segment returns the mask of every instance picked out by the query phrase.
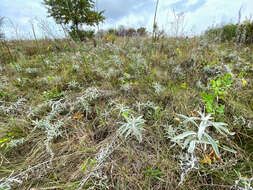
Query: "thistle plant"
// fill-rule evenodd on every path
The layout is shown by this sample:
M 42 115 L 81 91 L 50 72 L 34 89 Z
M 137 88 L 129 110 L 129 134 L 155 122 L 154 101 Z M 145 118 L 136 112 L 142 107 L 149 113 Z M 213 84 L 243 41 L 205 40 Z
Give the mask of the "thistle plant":
M 204 113 L 198 112 L 200 116 L 201 117 L 188 117 L 184 115 L 180 114 L 177 115 L 185 120 L 182 123 L 186 129 L 187 131 L 183 132 L 183 133 L 171 138 L 172 141 L 178 143 L 183 149 L 187 147 L 188 147 L 188 152 L 190 153 L 194 153 L 197 144 L 211 145 L 217 157 L 220 158 L 220 152 L 219 154 L 218 144 L 208 133 L 207 129 L 211 127 L 214 127 L 222 136 L 226 136 L 226 134 L 230 135 L 234 135 L 235 133 L 230 132 L 225 126 L 227 126 L 227 124 L 222 122 L 214 122 L 210 120 L 213 119 L 210 114 L 206 115 Z M 219 146 L 224 149 L 231 152 L 235 153 L 237 152 L 227 147 L 223 147 Z M 194 130 L 189 130 L 193 127 L 192 126 L 196 127 L 198 131 Z M 182 145 L 180 141 L 184 140 Z
M 126 138 L 131 134 L 135 136 L 139 142 L 139 143 L 142 142 L 142 133 L 140 133 L 146 129 L 143 128 L 145 121 L 146 120 L 142 119 L 142 116 L 140 116 L 136 118 L 134 116 L 130 115 L 125 112 L 124 111 L 123 116 L 126 121 L 127 122 L 118 122 L 122 125 L 121 126 L 119 129 L 119 134 L 121 135 L 125 134 L 125 138 Z

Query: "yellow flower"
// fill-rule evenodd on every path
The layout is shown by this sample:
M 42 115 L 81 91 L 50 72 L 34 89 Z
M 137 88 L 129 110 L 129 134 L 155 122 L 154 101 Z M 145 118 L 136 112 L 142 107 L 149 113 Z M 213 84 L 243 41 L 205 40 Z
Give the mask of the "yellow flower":
M 181 86 L 182 88 L 186 88 L 187 86 L 186 82 L 182 83 Z
M 110 35 L 105 39 L 108 41 L 112 38 L 112 34 Z
M 246 79 L 245 81 L 244 79 L 242 82 L 243 85 L 246 85 L 247 83 Z
M 212 162 L 210 158 L 206 155 L 203 160 L 200 161 L 201 165 L 202 164 L 208 163 L 210 166 Z
M 178 48 L 176 49 L 179 55 L 182 54 L 181 50 Z

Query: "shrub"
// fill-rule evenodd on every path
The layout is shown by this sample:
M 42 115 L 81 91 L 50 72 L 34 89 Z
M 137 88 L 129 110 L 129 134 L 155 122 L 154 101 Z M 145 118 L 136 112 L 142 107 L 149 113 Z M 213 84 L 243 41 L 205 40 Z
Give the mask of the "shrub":
M 78 40 L 82 41 L 94 38 L 94 31 L 92 30 L 81 30 L 75 31 L 77 30 L 71 30 L 69 33 L 69 34 L 73 40 Z
M 252 44 L 253 42 L 253 22 L 251 22 L 247 20 L 243 24 L 237 25 L 239 24 L 230 24 L 215 28 L 208 29 L 203 35 L 210 39 L 218 38 L 222 42 L 229 41 L 238 42 L 246 44 Z
M 137 32 L 139 36 L 146 36 L 147 34 L 146 28 L 145 27 L 141 27 L 137 29 Z

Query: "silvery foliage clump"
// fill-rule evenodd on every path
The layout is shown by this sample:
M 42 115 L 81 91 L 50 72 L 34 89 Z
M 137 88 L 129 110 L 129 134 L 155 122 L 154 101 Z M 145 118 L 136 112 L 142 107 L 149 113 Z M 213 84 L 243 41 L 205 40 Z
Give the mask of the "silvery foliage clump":
M 238 116 L 233 116 L 233 120 L 234 118 L 233 122 L 233 126 L 245 126 L 247 122 L 247 120 L 242 116 L 236 117 Z
M 39 73 L 39 69 L 37 68 L 29 68 L 31 67 L 25 69 L 25 71 L 26 73 L 35 75 Z
M 144 71 L 146 71 L 148 68 L 147 62 L 146 61 L 140 53 L 138 54 L 134 54 L 131 56 L 132 62 L 130 65 L 130 66 L 135 72 L 135 77 L 136 77 L 142 73 L 139 72 Z
M 113 55 L 112 58 L 113 63 L 118 66 L 122 66 L 123 64 L 123 63 L 119 55 Z
M 6 71 L 8 69 L 4 66 L 0 66 L 0 71 L 3 72 L 1 71 Z
M 11 65 L 14 70 L 18 73 L 20 73 L 24 70 L 23 69 L 20 65 L 16 63 L 12 63 L 12 65 Z
M 175 136 L 176 136 L 177 130 L 177 129 L 173 127 L 173 126 L 168 124 L 167 122 L 164 126 L 163 124 L 163 127 L 165 131 L 165 137 L 167 138 L 171 138 Z
M 95 87 L 88 87 L 82 94 L 84 95 L 77 97 L 77 100 L 70 106 L 74 107 L 75 110 L 77 110 L 81 111 L 86 112 L 86 117 L 90 110 L 90 106 L 89 102 L 94 100 L 102 96 L 104 94 Z
M 204 91 L 206 90 L 206 89 L 205 85 L 200 81 L 202 80 L 198 80 L 196 83 L 196 87 Z
M 144 103 L 140 102 L 136 102 L 135 107 L 137 108 L 138 112 L 140 112 L 144 110 L 146 108 L 150 108 L 154 110 L 155 111 L 157 111 L 159 108 L 159 106 L 158 106 L 154 103 L 150 101 L 148 101 Z
M 118 110 L 119 111 L 118 115 L 118 119 L 123 113 L 131 114 L 129 113 L 132 113 L 132 110 L 127 106 L 123 104 L 116 102 L 112 100 L 110 103 L 111 105 L 114 104 L 114 106 L 113 110 Z
M 50 161 L 47 161 L 40 163 L 32 167 L 28 166 L 28 167 L 29 168 L 24 171 L 13 176 L 14 172 L 13 172 L 7 177 L 0 179 L 0 190 L 9 190 L 13 189 L 12 187 L 16 184 L 17 184 L 21 185 L 24 181 L 29 179 L 30 177 L 31 179 L 32 174 L 36 174 L 36 176 L 40 176 L 46 173 L 46 168 L 50 167 L 49 166 Z
M 43 109 L 51 108 L 50 103 L 50 101 L 46 101 L 38 105 L 34 108 L 33 107 L 29 107 L 29 108 L 26 112 L 26 113 L 28 117 L 32 117 L 36 115 L 40 114 L 40 111 L 41 113 Z
M 21 98 L 19 99 L 15 102 L 14 103 L 12 102 L 8 102 L 0 101 L 0 114 L 1 112 L 5 114 L 16 113 L 21 112 L 24 108 L 24 104 L 25 104 L 27 100 L 25 98 Z
M 253 190 L 253 187 L 251 185 L 253 182 L 253 177 L 249 178 L 248 178 L 241 176 L 241 173 L 236 171 L 237 177 L 238 175 L 238 180 L 235 181 L 235 185 L 231 187 L 231 190 Z
M 122 136 L 123 134 L 126 139 L 130 134 L 135 136 L 139 142 L 139 143 L 142 142 L 142 131 L 146 130 L 144 128 L 145 120 L 141 118 L 143 117 L 141 116 L 137 117 L 137 118 L 132 115 L 131 115 L 124 113 L 123 112 L 123 116 L 125 120 L 125 122 L 119 122 L 119 123 L 121 126 L 118 131 L 121 136 Z
M 98 152 L 93 160 L 95 161 L 95 164 L 92 169 L 81 181 L 77 189 L 80 190 L 84 188 L 82 188 L 88 180 L 92 177 L 97 176 L 95 177 L 101 176 L 99 172 L 99 171 L 103 171 L 101 169 L 101 167 L 106 167 L 108 163 L 107 164 L 107 159 L 109 159 L 111 154 L 119 147 L 120 147 L 123 142 L 121 141 L 120 140 L 118 134 L 116 133 L 109 142 L 106 143 L 101 147 L 99 152 Z
M 247 126 L 249 129 L 253 129 L 253 121 L 249 121 L 247 125 Z
M 73 67 L 73 71 L 75 72 L 79 72 L 81 69 L 81 68 L 79 64 L 75 64 Z
M 229 65 L 223 65 L 224 71 L 226 73 L 230 74 L 233 80 L 234 78 L 235 80 L 235 77 L 232 71 L 232 70 Z
M 106 78 L 115 77 L 120 71 L 117 69 L 111 66 L 105 71 L 107 72 L 103 72 L 104 74 L 104 76 L 102 77 Z
M 198 144 L 202 144 L 207 145 L 211 145 L 217 157 L 220 157 L 219 151 L 217 143 L 208 133 L 207 129 L 210 127 L 214 127 L 222 136 L 226 136 L 226 134 L 230 135 L 234 135 L 236 133 L 231 132 L 226 128 L 227 124 L 222 122 L 215 122 L 210 120 L 213 119 L 210 114 L 206 115 L 204 113 L 198 112 L 200 116 L 201 117 L 188 117 L 184 115 L 180 114 L 177 115 L 185 120 L 182 122 L 185 132 L 173 137 L 174 136 L 168 137 L 172 140 L 171 141 L 176 143 L 184 149 L 188 147 L 188 152 L 190 153 L 194 153 L 195 149 Z M 229 151 L 233 153 L 237 152 L 225 146 L 224 147 L 220 147 L 227 151 Z M 191 128 L 193 128 L 194 126 L 195 130 Z
M 128 91 L 132 88 L 130 84 L 131 83 L 124 83 L 120 85 L 120 90 L 127 92 Z
M 186 154 L 182 155 L 179 157 L 180 161 L 180 171 L 181 169 L 180 181 L 178 185 L 179 187 L 182 184 L 185 178 L 189 173 L 189 172 L 193 170 L 197 170 L 198 168 L 196 166 L 198 161 L 197 157 L 193 154 L 189 153 L 184 153 Z
M 224 68 L 221 67 L 223 66 L 216 65 L 208 66 L 208 65 L 204 67 L 203 70 L 204 72 L 210 76 L 210 75 L 212 76 L 216 76 L 218 78 L 220 76 L 222 76 L 225 71 L 224 72 Z
M 177 75 L 181 75 L 185 73 L 184 72 L 180 64 L 179 64 L 174 67 L 173 68 L 172 73 Z
M 153 85 L 153 89 L 154 88 L 156 93 L 159 95 L 160 94 L 165 90 L 164 87 L 163 87 L 157 82 L 156 81 Z
M 12 189 L 12 185 L 15 184 L 22 184 L 22 181 L 20 179 L 16 178 L 8 177 L 9 178 L 4 178 L 0 179 L 0 190 L 10 190 Z
M 67 84 L 70 89 L 76 89 L 80 87 L 80 85 L 77 81 L 73 80 L 67 83 Z
M 91 190 L 104 189 L 111 189 L 112 187 L 113 186 L 109 184 L 110 182 L 107 176 L 108 175 L 102 175 L 104 174 L 100 171 L 95 173 L 94 174 L 90 180 L 91 180 L 93 185 L 88 188 L 87 190 Z
M 39 120 L 32 120 L 32 122 L 35 126 L 33 130 L 33 131 L 37 129 L 37 128 L 42 130 L 45 132 L 46 136 L 45 144 L 47 152 L 50 154 L 52 160 L 54 156 L 54 154 L 51 148 L 50 149 L 50 144 L 53 139 L 59 136 L 62 136 L 62 127 L 64 123 L 63 122 L 59 120 L 55 121 L 59 113 L 60 113 L 65 110 L 69 106 L 68 103 L 62 103 L 63 99 L 62 99 L 55 101 L 51 100 L 47 102 L 47 105 L 51 107 L 51 110 L 49 114 L 44 117 L 46 118 Z
M 13 148 L 13 147 L 17 147 L 19 145 L 23 144 L 25 140 L 24 138 L 19 138 L 21 139 L 15 139 L 11 140 L 8 144 L 8 147 Z
M 100 91 L 95 87 L 90 87 L 88 88 L 84 91 L 84 95 L 81 97 L 83 98 L 87 100 L 87 101 L 91 101 L 95 99 L 96 99 L 102 95 Z
M 54 157 L 54 154 L 50 146 L 50 142 L 55 138 L 59 136 L 62 136 L 62 130 L 63 122 L 59 121 L 53 123 L 48 119 L 44 119 L 46 120 L 38 120 L 32 121 L 35 126 L 34 130 L 38 128 L 44 131 L 46 135 L 47 139 L 46 137 L 45 143 L 46 149 L 49 154 L 50 154 L 51 158 L 52 161 Z
M 47 60 L 47 58 L 45 58 L 43 59 L 45 64 L 51 69 L 57 69 L 57 62 L 55 61 Z M 57 58 L 54 59 L 57 60 Z

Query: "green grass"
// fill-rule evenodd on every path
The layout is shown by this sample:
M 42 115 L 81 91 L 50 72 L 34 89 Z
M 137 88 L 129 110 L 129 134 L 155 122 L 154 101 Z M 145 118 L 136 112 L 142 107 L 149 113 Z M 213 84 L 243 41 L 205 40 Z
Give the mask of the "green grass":
M 2 43 L 2 48 L 6 51 L 1 51 L 0 82 L 0 185 L 7 184 L 13 189 L 39 188 L 44 189 L 87 189 L 92 187 L 98 189 L 227 189 L 233 186 L 239 178 L 236 172 L 240 172 L 242 177 L 252 178 L 253 146 L 252 148 L 253 130 L 252 60 L 252 46 L 242 46 L 236 49 L 232 43 L 210 43 L 200 38 L 180 39 L 166 38 L 156 42 L 152 54 L 150 54 L 151 38 L 116 38 L 115 42 L 102 42 L 95 49 L 91 43 L 76 44 L 67 40 L 38 40 L 36 45 L 35 41 L 13 41 Z M 167 132 L 175 136 L 184 132 L 182 121 L 177 115 L 198 116 L 197 111 L 206 112 L 206 102 L 202 100 L 202 94 L 211 90 L 209 81 L 221 78 L 230 72 L 232 73 L 233 81 L 230 88 L 226 88 L 227 93 L 214 100 L 216 104 L 225 105 L 222 118 L 212 115 L 215 121 L 221 120 L 228 124 L 227 128 L 236 135 L 226 137 L 218 133 L 211 126 L 206 130 L 212 138 L 237 151 L 235 154 L 219 149 L 221 158 L 216 158 L 211 146 L 199 145 L 194 154 L 194 167 L 188 171 L 186 164 L 191 160 L 183 158 L 187 151 L 168 139 Z M 126 121 L 126 113 L 135 118 L 142 116 L 143 121 L 142 130 L 138 132 L 138 141 L 134 134 L 134 124 L 130 130 L 125 130 L 129 135 L 119 135 L 119 129 Z M 207 155 L 211 160 L 211 164 L 201 162 Z M 5 180 L 13 177 L 21 181 L 11 182 Z M 95 162 L 87 162 L 83 171 L 82 167 L 87 159 Z

